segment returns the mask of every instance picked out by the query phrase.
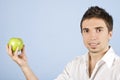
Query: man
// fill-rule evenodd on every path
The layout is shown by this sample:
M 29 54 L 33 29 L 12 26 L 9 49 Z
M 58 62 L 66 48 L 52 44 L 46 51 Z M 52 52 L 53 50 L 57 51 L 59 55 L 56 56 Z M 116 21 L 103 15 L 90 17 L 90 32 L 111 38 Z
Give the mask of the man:
M 88 51 L 87 53 L 79 57 L 78 57 L 69 63 L 67 65 L 62 74 L 59 75 L 56 80 L 120 80 L 120 59 L 115 53 L 111 46 L 109 44 L 109 40 L 110 40 L 112 36 L 113 22 L 112 16 L 107 13 L 104 9 L 97 6 L 92 6 L 87 10 L 83 16 L 82 20 L 80 25 L 84 43 Z M 18 56 L 17 55 L 18 50 L 17 49 L 13 56 L 13 54 L 11 50 L 11 46 L 7 46 L 7 50 L 9 54 L 15 62 L 20 65 L 21 68 L 25 75 L 27 80 L 37 80 L 37 78 L 33 73 L 27 64 L 24 48 L 23 47 L 22 54 Z

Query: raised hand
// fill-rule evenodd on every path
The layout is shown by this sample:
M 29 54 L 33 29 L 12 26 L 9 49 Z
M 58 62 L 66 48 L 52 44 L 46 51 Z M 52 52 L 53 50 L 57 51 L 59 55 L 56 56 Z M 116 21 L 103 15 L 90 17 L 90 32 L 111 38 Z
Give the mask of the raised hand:
M 25 45 L 21 51 L 18 51 L 18 47 L 14 53 L 11 48 L 13 47 L 7 45 L 6 47 L 7 51 L 7 52 L 12 59 L 21 67 L 28 65 L 27 64 L 27 59 L 25 53 Z M 19 53 L 21 54 L 18 54 Z
M 19 53 L 18 48 L 17 48 L 15 52 L 11 50 L 13 49 L 11 49 L 12 47 L 7 45 L 6 48 L 9 55 L 20 67 L 24 74 L 26 78 L 26 80 L 38 80 L 38 79 L 34 73 L 32 71 L 29 66 L 27 62 L 27 59 L 25 53 L 25 45 L 23 48 L 20 52 L 20 54 L 17 53 Z

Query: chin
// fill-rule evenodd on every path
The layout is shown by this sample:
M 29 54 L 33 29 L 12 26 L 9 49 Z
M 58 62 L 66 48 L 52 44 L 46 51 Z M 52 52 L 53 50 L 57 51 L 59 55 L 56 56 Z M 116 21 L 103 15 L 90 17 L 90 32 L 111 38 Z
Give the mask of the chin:
M 95 53 L 95 54 L 99 52 L 100 51 L 90 51 L 91 53 Z
M 98 53 L 100 51 L 97 49 L 89 49 L 89 52 L 94 53 Z

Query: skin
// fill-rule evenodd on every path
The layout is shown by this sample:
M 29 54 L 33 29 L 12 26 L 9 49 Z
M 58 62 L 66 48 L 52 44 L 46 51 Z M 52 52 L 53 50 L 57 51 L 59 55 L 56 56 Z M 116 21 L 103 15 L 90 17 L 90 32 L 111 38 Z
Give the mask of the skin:
M 6 46 L 7 52 L 9 55 L 13 60 L 14 61 L 19 65 L 24 74 L 26 78 L 26 80 L 38 80 L 38 79 L 35 75 L 30 68 L 28 64 L 27 59 L 25 52 L 25 45 L 21 51 L 21 53 L 22 54 L 18 55 L 18 47 L 15 52 L 12 51 L 11 46 L 6 45 L 8 46 Z
M 83 40 L 85 45 L 89 51 L 89 77 L 90 77 L 92 73 L 94 68 L 95 68 L 95 66 L 98 61 L 99 60 L 101 59 L 109 48 L 109 41 L 112 36 L 112 31 L 108 31 L 108 29 L 104 21 L 105 20 L 103 20 L 99 18 L 89 18 L 91 19 L 87 19 L 83 21 L 82 26 L 82 32 Z

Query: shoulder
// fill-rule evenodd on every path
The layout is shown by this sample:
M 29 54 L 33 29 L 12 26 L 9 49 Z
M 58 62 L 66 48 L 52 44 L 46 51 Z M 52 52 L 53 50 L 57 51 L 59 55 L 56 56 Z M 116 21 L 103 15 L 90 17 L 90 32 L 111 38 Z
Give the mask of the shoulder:
M 67 64 L 67 66 L 69 66 L 73 67 L 77 66 L 81 64 L 85 64 L 87 58 L 87 54 L 83 54 L 85 55 L 78 56 L 72 60 L 72 61 Z
M 78 62 L 84 62 L 85 61 L 87 56 L 86 55 L 85 53 L 84 55 L 78 56 L 71 61 L 75 63 Z
M 116 57 L 115 57 L 113 65 L 113 69 L 116 73 L 118 70 L 120 74 L 120 58 L 117 54 Z
M 115 60 L 115 63 L 113 64 L 120 66 L 120 56 L 116 55 L 115 58 L 114 62 Z

